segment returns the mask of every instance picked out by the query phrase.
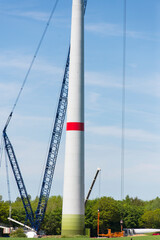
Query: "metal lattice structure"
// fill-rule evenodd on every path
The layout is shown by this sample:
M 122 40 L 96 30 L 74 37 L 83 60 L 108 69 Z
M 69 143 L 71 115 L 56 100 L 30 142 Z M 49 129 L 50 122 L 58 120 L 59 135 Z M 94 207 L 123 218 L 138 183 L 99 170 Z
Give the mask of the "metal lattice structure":
M 52 133 L 48 156 L 47 159 L 45 171 L 41 190 L 40 197 L 36 213 L 35 230 L 39 230 L 40 225 L 43 220 L 46 209 L 47 204 L 51 188 L 52 181 L 56 163 L 58 152 L 59 147 L 65 118 L 67 108 L 68 90 L 68 86 L 69 68 L 70 50 L 69 48 L 68 55 L 63 80 L 60 95 L 55 121 Z
M 16 157 L 14 150 L 10 141 L 7 135 L 5 129 L 3 132 L 3 136 L 5 144 L 5 148 L 11 165 L 16 181 L 21 197 L 26 213 L 26 216 L 30 223 L 32 228 L 34 228 L 34 216 L 30 202 L 26 189 L 24 183 L 20 170 Z

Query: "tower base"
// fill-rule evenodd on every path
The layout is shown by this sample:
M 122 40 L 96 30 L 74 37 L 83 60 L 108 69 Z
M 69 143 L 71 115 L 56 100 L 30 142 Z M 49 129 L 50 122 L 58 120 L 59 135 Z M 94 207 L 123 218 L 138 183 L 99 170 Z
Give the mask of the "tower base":
M 85 235 L 84 234 L 84 215 L 72 214 L 63 214 L 62 217 L 62 230 L 61 235 L 66 236 Z

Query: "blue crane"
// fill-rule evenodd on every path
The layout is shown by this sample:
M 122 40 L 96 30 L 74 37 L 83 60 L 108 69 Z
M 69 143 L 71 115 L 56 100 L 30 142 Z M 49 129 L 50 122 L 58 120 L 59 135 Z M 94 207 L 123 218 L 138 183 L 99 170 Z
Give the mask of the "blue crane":
M 38 204 L 37 209 L 34 215 L 26 189 L 18 163 L 13 147 L 10 141 L 6 132 L 9 123 L 13 113 L 13 110 L 10 115 L 3 131 L 3 135 L 5 146 L 6 151 L 13 171 L 16 181 L 20 194 L 25 210 L 26 216 L 30 223 L 32 228 L 39 232 L 42 221 L 43 221 L 51 188 L 55 167 L 58 154 L 59 147 L 62 133 L 67 108 L 68 92 L 69 65 L 70 61 L 70 46 L 69 48 L 65 68 L 61 89 L 60 94 L 55 120 L 53 128 L 52 133 L 49 149 L 45 170 L 42 185 Z M 87 4 L 87 0 L 84 0 L 84 14 L 86 9 Z
M 55 121 L 52 133 L 50 145 L 47 160 L 43 179 L 38 206 L 36 212 L 35 228 L 37 231 L 40 227 L 40 225 L 43 220 L 45 213 L 49 196 L 55 168 L 58 152 L 59 147 L 65 118 L 67 106 L 68 92 L 68 82 L 69 72 L 70 52 L 70 48 L 69 48 L 67 60 L 61 89 L 58 105 L 57 110 Z
M 5 146 L 6 151 L 12 168 L 17 184 L 20 194 L 25 210 L 27 219 L 28 219 L 30 223 L 32 228 L 34 228 L 34 216 L 30 202 L 26 189 L 22 176 L 18 163 L 16 157 L 13 147 L 6 133 L 5 129 L 4 128 L 3 135 Z

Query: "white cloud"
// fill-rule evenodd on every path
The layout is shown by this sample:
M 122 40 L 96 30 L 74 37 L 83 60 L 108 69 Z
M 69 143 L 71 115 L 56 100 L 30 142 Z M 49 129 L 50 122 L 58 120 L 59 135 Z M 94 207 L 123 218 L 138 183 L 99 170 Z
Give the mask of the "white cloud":
M 15 52 L 6 52 L 0 55 L 0 68 L 15 68 L 27 71 L 32 60 L 33 56 L 18 54 L 20 55 L 13 53 Z M 43 72 L 49 74 L 62 74 L 63 70 L 62 68 L 55 66 L 54 62 L 53 64 L 52 64 L 48 62 L 44 59 L 37 59 L 34 64 L 33 69 L 39 72 Z
M 86 72 L 85 76 L 86 80 L 86 84 L 95 86 L 104 87 L 109 87 L 120 88 L 122 85 L 118 78 L 115 77 L 107 73 L 103 72 Z
M 99 99 L 100 95 L 100 94 L 95 92 L 91 92 L 89 95 L 89 100 L 91 104 L 95 106 L 97 103 Z
M 131 92 L 141 93 L 149 95 L 160 98 L 160 80 L 159 82 L 160 77 L 160 73 L 156 72 L 158 73 L 151 74 L 146 76 L 140 77 L 139 76 L 135 77 L 126 76 L 126 80 L 125 87 L 127 91 L 133 91 Z M 121 91 L 122 87 L 122 76 L 118 76 L 105 72 L 97 72 L 91 71 L 93 72 L 86 72 L 85 74 L 86 84 L 103 88 L 119 88 Z M 136 67 L 135 65 L 131 67 Z
M 23 17 L 31 19 L 38 21 L 42 21 L 47 22 L 47 21 L 49 17 L 50 13 L 46 12 L 38 11 L 28 11 L 18 10 L 16 7 L 14 10 L 13 6 L 3 9 L 0 10 L 1 14 L 4 14 L 10 16 L 19 17 Z M 12 8 L 12 10 L 9 9 Z
M 105 22 L 102 22 L 98 23 L 86 24 L 85 29 L 89 32 L 91 32 L 95 34 L 101 34 L 106 36 L 121 37 L 123 36 L 123 26 L 118 24 L 114 24 Z M 154 34 L 154 35 L 148 32 L 140 32 L 132 30 L 128 30 L 127 28 L 126 35 L 127 37 L 132 38 L 139 39 L 154 40 L 160 40 L 159 37 L 160 37 L 159 34 Z
M 126 88 L 131 91 L 139 93 L 141 92 L 141 93 L 154 96 L 155 97 L 160 97 L 160 83 L 159 78 L 160 80 L 160 74 L 155 72 L 155 73 L 152 74 L 145 77 L 146 76 L 140 77 L 132 77 L 126 78 Z
M 116 24 L 107 23 L 103 22 L 103 23 L 90 24 L 86 24 L 85 29 L 90 32 L 96 33 L 96 34 L 98 33 L 109 36 L 121 36 L 122 34 L 122 30 L 118 28 L 120 27 Z
M 18 92 L 20 86 L 18 86 L 20 85 L 14 82 L 4 83 L 5 82 L 0 82 L 0 97 L 1 101 L 0 105 L 3 105 L 6 100 L 9 100 L 16 96 L 16 95 Z
M 30 19 L 30 20 L 39 21 L 47 23 L 47 22 L 49 19 L 51 12 L 36 11 L 32 11 L 13 9 L 13 6 L 8 9 L 1 10 L 0 13 L 6 15 L 14 17 Z M 55 14 L 53 15 L 55 16 L 51 17 L 55 19 L 50 22 L 51 25 L 54 20 L 54 24 L 56 23 L 60 28 L 60 26 L 70 28 L 69 22 L 67 18 L 66 20 L 66 17 L 62 15 Z M 11 8 L 12 10 L 9 9 Z
M 125 132 L 125 138 L 129 139 L 130 140 L 138 141 L 149 142 L 155 142 L 160 141 L 160 136 L 157 135 L 146 131 L 141 129 L 127 129 L 126 127 Z M 98 126 L 91 126 L 93 127 L 88 126 L 87 129 L 87 130 L 93 134 L 104 136 L 109 136 L 119 138 L 121 137 L 122 132 L 121 128 L 120 128 L 116 126 L 102 126 L 96 127 Z
M 49 13 L 43 12 L 30 11 L 26 12 L 20 12 L 16 11 L 18 12 L 9 13 L 15 16 L 25 17 L 36 20 L 41 21 L 45 21 L 45 22 L 47 21 L 49 17 Z

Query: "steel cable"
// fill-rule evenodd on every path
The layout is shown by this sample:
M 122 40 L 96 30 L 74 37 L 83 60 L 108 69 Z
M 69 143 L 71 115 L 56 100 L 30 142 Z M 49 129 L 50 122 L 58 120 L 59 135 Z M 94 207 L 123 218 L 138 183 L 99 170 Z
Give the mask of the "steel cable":
M 8 165 L 7 158 L 7 154 L 5 150 L 5 161 L 6 169 L 7 183 L 8 193 L 9 207 L 9 217 L 11 217 L 11 193 L 10 188 L 9 173 Z
M 1 167 L 3 155 L 3 150 L 4 146 L 3 141 L 3 135 L 1 138 L 0 152 L 0 167 Z
M 11 112 L 8 118 L 4 129 L 6 130 L 7 127 L 10 121 L 16 106 L 22 92 L 25 84 L 27 80 L 31 70 L 36 58 L 40 48 L 43 40 L 45 36 L 50 23 L 53 15 L 57 6 L 59 0 L 56 0 L 51 12 L 50 16 L 49 17 L 44 30 L 41 37 L 36 49 L 36 50 L 33 57 L 26 74 L 24 78 L 23 82 L 16 99 Z
M 122 124 L 121 129 L 122 127 L 121 138 L 121 200 L 125 199 L 124 198 L 124 166 L 125 148 L 125 114 L 126 96 L 126 88 L 125 90 L 126 84 L 126 0 L 124 0 L 123 18 L 123 62 L 122 79 Z

